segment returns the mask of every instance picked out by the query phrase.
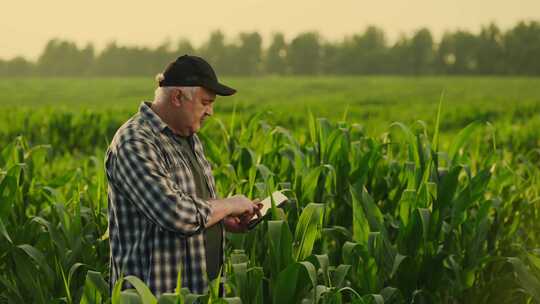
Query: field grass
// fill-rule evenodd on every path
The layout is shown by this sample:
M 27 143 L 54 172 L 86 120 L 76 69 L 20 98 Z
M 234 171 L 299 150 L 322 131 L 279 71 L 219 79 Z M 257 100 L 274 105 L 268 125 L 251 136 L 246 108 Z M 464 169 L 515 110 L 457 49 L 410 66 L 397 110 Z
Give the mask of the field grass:
M 433 126 L 438 103 L 442 97 L 443 107 L 440 129 L 444 133 L 461 128 L 474 120 L 488 121 L 494 124 L 511 125 L 521 128 L 540 111 L 540 78 L 492 77 L 402 77 L 377 76 L 373 77 L 296 77 L 232 78 L 222 80 L 240 91 L 235 96 L 218 98 L 215 107 L 215 117 L 227 122 L 234 108 L 237 115 L 244 118 L 259 112 L 269 113 L 264 117 L 272 122 L 293 129 L 300 125 L 306 126 L 305 114 L 311 111 L 316 117 L 325 117 L 334 121 L 341 121 L 345 116 L 348 121 L 362 124 L 369 134 L 376 135 L 385 131 L 393 121 L 400 121 L 411 125 L 419 119 Z M 107 112 L 121 120 L 125 120 L 135 112 L 141 100 L 152 100 L 155 86 L 152 78 L 28 79 L 0 79 L 0 106 L 4 110 L 0 114 L 0 126 L 5 130 L 22 129 L 20 116 L 36 116 L 38 120 L 45 119 L 53 113 L 64 112 L 78 113 L 85 110 L 92 112 Z
M 423 77 L 402 77 L 380 76 L 352 77 L 326 77 L 278 77 L 224 78 L 222 81 L 238 89 L 238 94 L 226 99 L 242 103 L 279 104 L 293 102 L 310 102 L 319 103 L 327 100 L 333 102 L 368 105 L 373 104 L 418 103 L 431 103 L 438 100 L 442 90 L 446 90 L 446 98 L 449 103 L 467 104 L 480 101 L 497 103 L 504 102 L 520 102 L 537 101 L 540 97 L 539 78 L 507 77 L 453 77 L 449 76 Z M 155 84 L 152 78 L 42 78 L 38 79 L 26 78 L 0 78 L 0 98 L 2 105 L 45 106 L 74 106 L 78 108 L 100 108 L 106 106 L 129 106 L 140 100 L 151 98 Z
M 532 303 L 540 301 L 540 114 L 540 78 L 433 77 L 411 78 L 389 77 L 360 77 L 278 78 L 224 79 L 239 90 L 238 95 L 216 101 L 215 119 L 209 120 L 201 132 L 208 157 L 212 164 L 220 197 L 238 193 L 260 198 L 277 189 L 286 189 L 291 201 L 282 212 L 273 211 L 271 218 L 243 237 L 228 235 L 227 273 L 227 303 L 396 303 Z M 0 303 L 120 303 L 143 296 L 142 303 L 156 303 L 157 299 L 143 285 L 136 291 L 113 292 L 106 287 L 108 254 L 106 181 L 103 169 L 103 153 L 118 126 L 136 111 L 140 101 L 152 99 L 152 79 L 111 79 L 0 79 L 0 184 Z M 197 296 L 184 289 L 180 294 L 161 295 L 159 303 L 189 302 Z M 204 303 L 220 303 L 212 290 L 200 299 Z M 442 112 L 437 111 L 442 92 Z

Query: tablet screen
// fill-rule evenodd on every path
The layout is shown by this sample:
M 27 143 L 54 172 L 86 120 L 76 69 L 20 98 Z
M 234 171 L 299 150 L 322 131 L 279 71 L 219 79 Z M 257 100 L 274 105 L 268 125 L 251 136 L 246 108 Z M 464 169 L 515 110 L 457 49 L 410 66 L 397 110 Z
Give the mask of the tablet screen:
M 262 219 L 271 208 L 272 206 L 270 197 L 268 197 L 259 203 L 263 204 L 263 206 L 260 211 L 262 217 L 259 218 L 258 216 L 254 217 L 252 221 L 248 225 L 250 229 L 254 228 Z M 277 207 L 289 199 L 279 191 L 275 191 L 272 195 L 274 202 L 276 206 Z
M 272 195 L 276 207 L 289 199 L 279 191 L 275 191 Z M 262 202 L 263 206 L 260 212 L 263 217 L 265 216 L 267 212 L 271 209 L 272 205 L 271 204 L 271 199 L 272 198 L 268 197 L 267 198 L 260 202 L 261 204 Z

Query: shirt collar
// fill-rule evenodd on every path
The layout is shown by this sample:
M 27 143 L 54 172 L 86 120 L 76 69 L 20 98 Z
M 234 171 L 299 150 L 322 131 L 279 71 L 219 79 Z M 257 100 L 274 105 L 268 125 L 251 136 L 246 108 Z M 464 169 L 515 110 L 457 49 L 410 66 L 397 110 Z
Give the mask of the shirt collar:
M 139 112 L 142 118 L 146 120 L 154 131 L 157 133 L 159 133 L 163 131 L 168 128 L 167 124 L 152 110 L 150 106 L 152 104 L 149 102 L 142 102 L 139 108 Z

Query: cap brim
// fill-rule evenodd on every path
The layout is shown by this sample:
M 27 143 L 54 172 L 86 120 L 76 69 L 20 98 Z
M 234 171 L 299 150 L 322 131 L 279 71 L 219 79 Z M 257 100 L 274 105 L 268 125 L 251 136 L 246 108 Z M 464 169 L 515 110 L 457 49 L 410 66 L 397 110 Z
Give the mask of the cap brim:
M 205 87 L 213 92 L 218 95 L 223 96 L 230 96 L 238 92 L 234 89 L 225 85 L 216 82 L 214 83 L 208 83 L 203 86 Z

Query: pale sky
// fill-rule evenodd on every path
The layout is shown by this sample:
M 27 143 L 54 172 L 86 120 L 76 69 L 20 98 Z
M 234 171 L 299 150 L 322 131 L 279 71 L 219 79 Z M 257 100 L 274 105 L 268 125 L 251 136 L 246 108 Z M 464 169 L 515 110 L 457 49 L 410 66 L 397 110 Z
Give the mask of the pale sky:
M 20 54 L 32 60 L 37 58 L 50 38 L 60 38 L 76 42 L 80 47 L 91 41 L 99 52 L 110 41 L 116 40 L 120 45 L 156 46 L 168 39 L 175 45 L 179 38 L 187 38 L 197 46 L 207 39 L 211 31 L 220 29 L 232 40 L 239 32 L 259 31 L 267 43 L 273 32 L 283 32 L 288 40 L 301 32 L 315 30 L 322 34 L 323 38 L 332 41 L 339 40 L 345 36 L 361 32 L 369 25 L 375 25 L 384 29 L 390 42 L 394 41 L 401 33 L 409 34 L 421 27 L 429 27 L 437 40 L 445 30 L 465 29 L 477 32 L 482 25 L 494 22 L 505 30 L 522 20 L 540 20 L 540 0 L 356 0 L 197 0 L 190 1 L 90 0 L 83 1 L 75 0 L 0 0 L 0 59 L 10 59 Z

